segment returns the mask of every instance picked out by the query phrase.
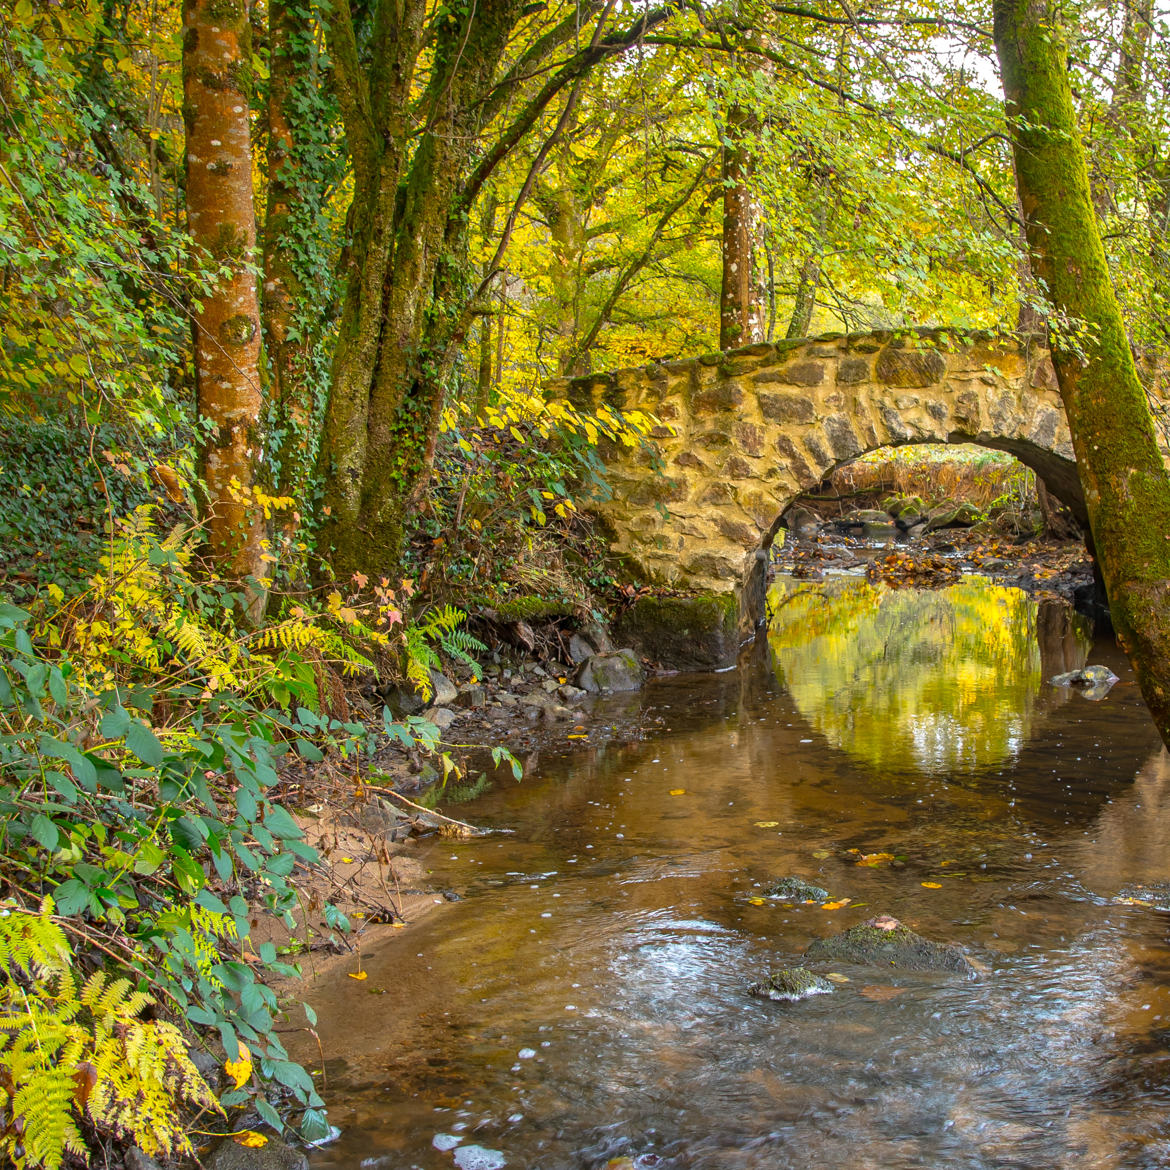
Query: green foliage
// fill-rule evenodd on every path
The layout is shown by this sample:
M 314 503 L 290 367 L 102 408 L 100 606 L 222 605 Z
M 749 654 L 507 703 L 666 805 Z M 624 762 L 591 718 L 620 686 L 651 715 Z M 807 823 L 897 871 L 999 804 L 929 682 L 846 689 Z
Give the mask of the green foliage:
M 52 918 L 53 902 L 48 898 L 36 913 L 7 902 L 0 909 L 0 1097 L 5 1125 L 0 1134 L 0 1151 L 17 1167 L 59 1168 L 67 1154 L 87 1155 L 77 1123 L 83 1117 L 101 1132 L 135 1144 L 150 1156 L 189 1155 L 193 1151 L 182 1125 L 183 1105 L 222 1113 L 222 1108 L 189 1057 L 183 1036 L 171 1022 L 143 1017 L 157 1003 L 150 994 L 134 989 L 129 978 L 112 979 L 101 971 L 93 972 L 80 986 L 73 965 L 76 959 L 63 930 Z
M 274 994 L 257 976 L 292 973 L 263 945 L 255 965 L 243 960 L 253 908 L 266 908 L 290 921 L 297 902 L 291 876 L 296 865 L 315 860 L 288 811 L 268 797 L 285 737 L 313 736 L 319 721 L 266 714 L 238 696 L 223 693 L 176 725 L 164 727 L 151 712 L 166 697 L 171 704 L 182 699 L 185 689 L 95 684 L 67 658 L 51 660 L 36 649 L 27 631 L 28 615 L 9 605 L 0 609 L 0 868 L 9 886 L 29 902 L 51 894 L 64 925 L 88 944 L 98 940 L 144 988 L 185 1023 L 215 1029 L 229 1053 L 241 1039 L 260 1055 L 261 1074 L 286 1090 L 304 1107 L 303 1127 L 320 1130 L 322 1103 L 305 1072 L 292 1062 L 274 1030 L 279 1011 Z M 252 1101 L 269 1121 L 276 1117 L 258 1084 L 223 1095 L 225 1106 Z M 123 1123 L 116 1078 L 105 1123 L 115 1133 Z M 354 741 L 365 729 L 332 723 L 328 727 Z
M 439 651 L 469 666 L 479 676 L 483 670 L 471 655 L 486 652 L 486 645 L 467 631 L 459 628 L 467 615 L 449 604 L 427 610 L 417 621 L 407 625 L 403 631 L 403 666 L 408 680 L 424 698 L 429 698 L 433 689 L 430 678 L 430 671 L 439 669 L 442 663 Z
M 123 515 L 154 498 L 158 490 L 146 480 L 147 463 L 167 462 L 170 452 L 144 450 L 135 437 L 104 423 L 93 431 L 59 419 L 40 421 L 24 417 L 6 417 L 0 427 L 0 581 L 16 601 L 30 599 L 50 583 L 71 595 L 97 570 L 103 535 L 109 517 Z

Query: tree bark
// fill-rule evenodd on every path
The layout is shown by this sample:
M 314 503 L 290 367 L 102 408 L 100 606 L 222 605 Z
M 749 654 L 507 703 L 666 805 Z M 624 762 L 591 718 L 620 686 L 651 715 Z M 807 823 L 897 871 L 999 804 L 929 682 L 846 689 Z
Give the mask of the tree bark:
M 752 172 L 752 159 L 746 139 L 753 126 L 752 116 L 739 105 L 732 105 L 728 112 L 724 134 L 722 159 L 723 201 L 722 263 L 719 344 L 722 350 L 759 342 L 763 336 L 763 308 L 757 285 L 754 262 L 754 206 L 749 182 Z
M 476 198 L 498 165 L 547 112 L 554 100 L 598 62 L 625 51 L 666 14 L 664 10 L 649 10 L 622 32 L 594 40 L 552 71 L 541 68 L 556 49 L 575 38 L 578 18 L 590 19 L 597 6 L 586 2 L 517 56 L 501 77 L 496 74 L 516 26 L 531 10 L 523 0 L 487 0 L 428 16 L 425 0 L 381 0 L 376 5 L 369 51 L 359 51 L 349 0 L 332 0 L 329 35 L 338 95 L 353 163 L 352 243 L 347 257 L 346 286 L 318 467 L 324 482 L 323 542 L 339 575 L 360 571 L 371 577 L 395 571 L 402 555 L 406 521 L 427 483 L 448 380 L 473 315 L 467 225 Z M 539 77 L 539 88 L 489 144 L 483 140 L 490 118 L 501 115 L 526 78 Z M 430 72 L 424 85 L 417 82 L 415 66 L 426 56 Z
M 249 116 L 251 41 L 247 0 L 186 0 L 184 7 L 183 71 L 187 169 L 186 198 L 189 227 L 195 247 L 224 269 L 213 286 L 199 297 L 200 308 L 192 314 L 198 415 L 209 429 L 201 451 L 202 475 L 207 495 L 205 523 L 212 555 L 234 576 L 264 577 L 265 527 L 262 511 L 254 501 L 254 471 L 260 448 L 259 424 L 261 407 L 259 303 L 252 259 L 256 243 Z M 248 616 L 257 620 L 264 610 L 264 591 L 257 585 L 251 592 Z
M 311 366 L 317 336 L 308 319 L 308 293 L 303 276 L 304 255 L 314 247 L 312 222 L 319 204 L 316 188 L 320 177 L 303 173 L 301 141 L 303 132 L 294 109 L 297 84 L 304 84 L 311 67 L 307 48 L 311 34 L 307 8 L 270 0 L 268 11 L 269 63 L 268 104 L 268 204 L 264 215 L 263 296 L 264 343 L 268 356 L 269 396 L 275 410 L 277 435 L 272 485 L 277 495 L 290 497 L 303 509 L 314 464 L 316 417 Z M 297 510 L 290 509 L 282 514 L 281 531 L 286 543 L 295 538 Z
M 793 340 L 807 337 L 816 305 L 816 293 L 820 282 L 821 266 L 821 255 L 818 250 L 807 257 L 801 267 L 794 299 L 793 309 L 785 339 Z
M 1115 630 L 1132 663 L 1142 692 L 1164 742 L 1170 743 L 1170 475 L 1157 445 L 1150 407 L 1133 359 L 1097 227 L 1084 152 L 1076 121 L 1066 66 L 1068 50 L 1057 0 L 994 0 L 994 36 L 1001 67 L 1020 198 L 1034 270 L 1059 314 L 1072 328 L 1053 338 L 1053 359 L 1073 441 L 1093 539 L 1109 597 Z

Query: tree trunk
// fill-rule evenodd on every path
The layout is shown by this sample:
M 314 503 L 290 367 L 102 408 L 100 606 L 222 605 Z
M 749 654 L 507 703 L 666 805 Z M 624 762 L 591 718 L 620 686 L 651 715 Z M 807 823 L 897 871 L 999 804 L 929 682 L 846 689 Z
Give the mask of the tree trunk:
M 751 344 L 763 339 L 762 305 L 757 286 L 753 257 L 754 231 L 754 208 L 749 182 L 752 171 L 750 150 L 745 141 L 753 126 L 752 116 L 740 106 L 734 104 L 729 110 L 725 127 L 722 160 L 723 196 L 722 271 L 719 343 L 721 350 Z
M 212 553 L 229 574 L 263 578 L 265 534 L 263 515 L 254 498 L 254 468 L 260 449 L 259 423 L 261 406 L 259 305 L 252 258 L 256 244 L 249 117 L 251 38 L 247 4 L 242 0 L 186 0 L 184 11 L 183 70 L 187 169 L 186 198 L 189 227 L 195 246 L 226 272 L 198 298 L 201 307 L 193 314 L 194 356 L 199 417 L 209 428 L 200 456 L 207 498 L 205 524 Z M 249 616 L 257 620 L 264 609 L 264 591 L 257 586 L 250 593 Z
M 275 411 L 276 448 L 273 454 L 272 486 L 277 495 L 293 498 L 297 508 L 304 508 L 316 449 L 313 362 L 318 330 L 311 322 L 304 270 L 312 266 L 321 176 L 304 173 L 301 138 L 305 137 L 294 103 L 297 87 L 304 84 L 313 67 L 307 49 L 312 34 L 305 8 L 277 0 L 269 0 L 270 77 L 267 108 L 268 126 L 267 159 L 268 181 L 263 263 L 263 322 L 269 377 L 269 395 Z M 286 544 L 295 539 L 298 512 L 291 508 L 282 514 L 280 528 Z M 322 316 L 319 304 L 312 311 L 318 319 Z
M 816 294 L 820 279 L 821 267 L 821 253 L 817 251 L 809 255 L 802 265 L 799 273 L 792 314 L 786 334 L 786 340 L 807 338 L 816 304 Z
M 1141 690 L 1165 743 L 1170 741 L 1170 476 L 1157 445 L 1150 408 L 1134 362 L 1112 285 L 1095 217 L 1084 152 L 1075 117 L 1066 66 L 1068 46 L 1061 27 L 1058 0 L 994 0 L 994 31 L 1013 142 L 1017 180 L 1034 270 L 1061 316 L 1084 327 L 1079 346 L 1074 335 L 1054 336 L 1053 357 L 1073 441 L 1094 543 L 1110 600 L 1114 625 L 1135 669 Z

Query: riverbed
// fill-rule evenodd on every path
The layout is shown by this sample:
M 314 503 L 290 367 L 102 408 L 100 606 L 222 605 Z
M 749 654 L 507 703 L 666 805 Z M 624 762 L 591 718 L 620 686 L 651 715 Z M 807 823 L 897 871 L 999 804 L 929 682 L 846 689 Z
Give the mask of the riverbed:
M 593 720 L 657 730 L 542 759 L 519 784 L 507 776 L 457 814 L 499 831 L 473 840 L 428 840 L 417 847 L 433 883 L 459 900 L 363 957 L 365 980 L 336 977 L 306 990 L 320 1015 L 327 1099 L 341 1138 L 313 1155 L 313 1168 L 808 1167 L 1149 1167 L 1170 1165 L 1170 919 L 1156 884 L 1170 882 L 1170 769 L 1123 656 L 1061 605 L 1039 604 L 1020 591 L 969 578 L 948 590 L 891 590 L 854 579 L 816 586 L 785 580 L 772 593 L 772 635 L 750 660 L 725 675 L 667 677 L 595 711 Z M 836 991 L 792 1005 L 749 998 L 746 987 L 763 974 L 797 964 L 807 943 L 882 913 L 968 952 L 979 978 L 820 964 Z M 1110 666 L 1121 679 L 1100 702 L 1047 681 L 1088 661 Z M 777 879 L 796 876 L 826 889 L 828 898 L 793 903 L 768 894 Z

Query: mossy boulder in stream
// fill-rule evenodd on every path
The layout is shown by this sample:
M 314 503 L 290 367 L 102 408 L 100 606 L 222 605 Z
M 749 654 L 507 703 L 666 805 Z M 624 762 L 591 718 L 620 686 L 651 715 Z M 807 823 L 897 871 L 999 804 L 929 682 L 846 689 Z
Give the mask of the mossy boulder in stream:
M 830 898 L 829 891 L 797 877 L 783 877 L 766 890 L 766 897 L 777 898 L 791 902 L 802 902 L 809 901 L 824 902 Z
M 920 971 L 952 971 L 974 979 L 977 973 L 960 948 L 952 944 L 942 944 L 926 939 L 903 925 L 895 918 L 884 915 L 866 921 L 830 938 L 814 940 L 805 951 L 806 960 L 828 961 Z
M 724 669 L 735 664 L 739 646 L 737 630 L 739 604 L 734 594 L 705 593 L 690 597 L 640 597 L 614 621 L 614 632 L 619 642 L 633 646 L 646 658 L 672 670 L 710 671 Z
M 815 995 L 831 993 L 835 990 L 833 983 L 821 976 L 809 971 L 804 966 L 782 970 L 750 985 L 747 992 L 751 995 L 776 1001 L 796 1002 Z
M 643 679 L 642 668 L 634 651 L 628 648 L 606 654 L 600 653 L 592 655 L 584 661 L 579 670 L 577 680 L 580 688 L 589 693 L 596 694 L 635 691 L 641 687 Z

